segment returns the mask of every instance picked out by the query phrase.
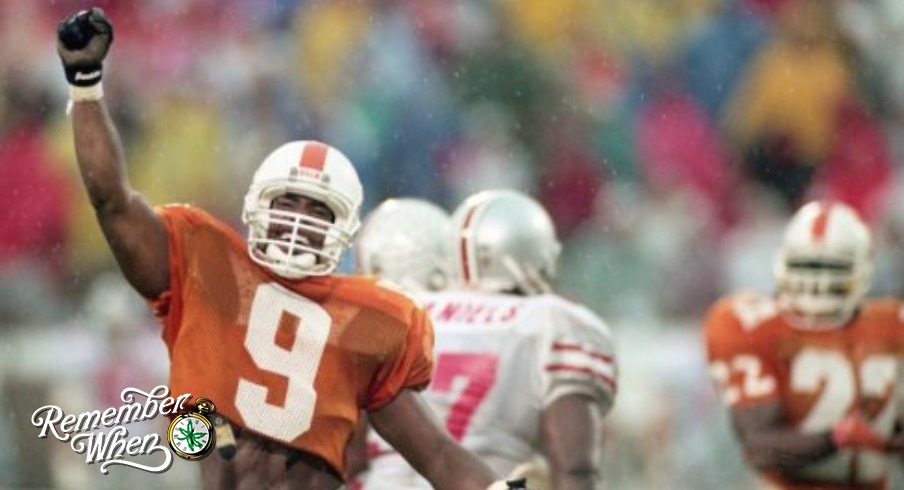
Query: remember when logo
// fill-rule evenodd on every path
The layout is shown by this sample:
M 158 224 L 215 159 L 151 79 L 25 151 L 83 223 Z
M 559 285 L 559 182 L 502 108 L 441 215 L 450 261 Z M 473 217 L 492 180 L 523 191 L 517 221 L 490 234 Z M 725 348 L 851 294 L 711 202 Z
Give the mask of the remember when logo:
M 60 441 L 67 442 L 75 453 L 85 454 L 87 464 L 101 463 L 100 472 L 106 475 L 110 465 L 121 465 L 153 473 L 163 473 L 171 467 L 173 459 L 171 451 L 156 433 L 131 437 L 125 425 L 152 419 L 160 415 L 171 415 L 185 422 L 175 432 L 181 436 L 187 435 L 190 441 L 189 451 L 177 451 L 182 458 L 191 453 L 193 459 L 198 459 L 209 452 L 214 443 L 209 423 L 206 427 L 200 427 L 206 419 L 203 412 L 213 413 L 213 403 L 203 398 L 198 399 L 199 414 L 192 412 L 184 413 L 184 404 L 191 398 L 191 394 L 184 394 L 174 398 L 170 396 L 168 387 L 161 385 L 147 392 L 134 388 L 126 388 L 121 392 L 122 406 L 90 411 L 79 414 L 66 414 L 60 406 L 52 405 L 43 406 L 34 412 L 31 419 L 32 424 L 39 429 L 38 437 L 43 439 L 51 435 Z M 163 451 L 164 459 L 158 466 L 143 465 L 125 458 L 151 454 Z M 176 423 L 170 425 L 170 438 L 175 428 Z M 144 398 L 144 402 L 136 401 L 136 395 Z

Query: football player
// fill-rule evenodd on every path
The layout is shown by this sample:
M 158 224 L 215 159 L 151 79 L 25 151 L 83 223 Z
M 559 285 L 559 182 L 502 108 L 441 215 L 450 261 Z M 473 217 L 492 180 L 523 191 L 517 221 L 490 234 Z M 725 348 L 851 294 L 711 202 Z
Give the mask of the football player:
M 424 396 L 452 435 L 499 473 L 515 477 L 543 474 L 545 482 L 530 477 L 531 487 L 561 490 L 594 489 L 599 483 L 600 425 L 616 396 L 617 374 L 613 340 L 607 325 L 589 310 L 550 293 L 560 248 L 550 216 L 536 201 L 515 191 L 484 191 L 469 198 L 454 212 L 448 252 L 456 266 L 457 285 L 445 291 L 411 293 L 428 309 L 436 329 L 434 379 Z M 374 439 L 369 472 L 364 488 L 370 490 L 426 489 L 430 488 L 392 448 Z M 419 236 L 428 229 L 393 227 L 390 221 L 385 228 L 432 243 L 435 235 Z M 368 249 L 377 242 L 360 242 L 359 255 L 380 251 Z M 371 267 L 381 270 L 397 270 L 392 263 L 381 263 Z M 427 264 L 442 263 L 442 255 Z
M 442 290 L 451 282 L 451 218 L 445 210 L 435 204 L 419 198 L 404 197 L 387 199 L 381 203 L 368 214 L 356 238 L 355 253 L 356 268 L 359 273 L 379 278 L 385 286 L 399 289 L 408 293 Z M 371 431 L 364 417 L 347 449 L 348 473 L 351 481 L 350 488 L 361 488 L 365 479 L 370 457 L 367 449 L 372 448 L 376 451 L 388 444 Z
M 344 450 L 363 409 L 368 411 L 372 426 L 437 488 L 478 490 L 506 488 L 505 482 L 495 482 L 492 469 L 463 449 L 437 424 L 417 392 L 431 380 L 433 329 L 423 310 L 401 295 L 379 286 L 372 279 L 331 276 L 358 227 L 362 188 L 354 168 L 340 151 L 317 141 L 294 141 L 279 147 L 262 161 L 246 194 L 242 219 L 248 227 L 247 241 L 221 220 L 185 204 L 152 208 L 131 187 L 124 169 L 123 149 L 102 97 L 102 64 L 113 40 L 112 26 L 99 8 L 77 13 L 59 23 L 57 47 L 70 87 L 72 125 L 79 169 L 101 227 L 125 277 L 154 306 L 171 359 L 170 390 L 210 398 L 236 438 L 234 448 L 223 447 L 200 462 L 204 488 L 302 488 L 310 490 L 333 490 L 343 486 Z
M 784 489 L 882 489 L 887 487 L 887 452 L 901 450 L 900 413 L 900 369 L 904 344 L 904 325 L 901 302 L 893 299 L 865 299 L 873 269 L 871 232 L 855 211 L 843 203 L 817 201 L 802 206 L 790 219 L 773 267 L 778 290 L 772 295 L 738 293 L 719 300 L 707 313 L 704 330 L 710 373 L 719 387 L 747 462 L 770 484 Z

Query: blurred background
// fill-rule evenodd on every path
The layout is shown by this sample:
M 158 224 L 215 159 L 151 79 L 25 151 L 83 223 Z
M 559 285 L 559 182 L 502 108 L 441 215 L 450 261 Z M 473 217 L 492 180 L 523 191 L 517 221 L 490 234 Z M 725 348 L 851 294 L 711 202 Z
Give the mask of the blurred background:
M 29 417 L 38 407 L 54 403 L 73 413 L 120 405 L 119 392 L 129 385 L 147 390 L 167 379 L 167 354 L 142 301 L 124 284 L 96 224 L 77 173 L 66 114 L 67 88 L 55 51 L 55 27 L 62 17 L 92 5 L 102 6 L 113 21 L 117 36 L 106 65 L 105 96 L 124 139 L 132 182 L 152 203 L 187 202 L 206 208 L 241 229 L 240 208 L 252 172 L 271 149 L 290 139 L 319 138 L 341 149 L 356 164 L 366 191 L 365 212 L 389 196 L 421 196 L 452 209 L 471 192 L 490 187 L 512 187 L 532 194 L 550 210 L 564 244 L 559 292 L 586 304 L 610 323 L 619 341 L 622 390 L 605 427 L 607 489 L 750 489 L 752 484 L 706 374 L 700 335 L 700 317 L 717 296 L 738 289 L 771 290 L 771 261 L 785 220 L 801 201 L 824 196 L 844 200 L 859 210 L 876 231 L 878 262 L 874 295 L 899 294 L 904 288 L 904 204 L 901 173 L 904 130 L 904 2 L 893 0 L 152 0 L 3 0 L 0 4 L 0 316 L 0 488 L 122 488 L 167 488 L 197 484 L 196 467 L 177 458 L 170 472 L 157 476 L 115 467 L 106 478 L 61 442 L 39 439 Z M 158 420 L 131 433 L 165 432 L 165 421 Z

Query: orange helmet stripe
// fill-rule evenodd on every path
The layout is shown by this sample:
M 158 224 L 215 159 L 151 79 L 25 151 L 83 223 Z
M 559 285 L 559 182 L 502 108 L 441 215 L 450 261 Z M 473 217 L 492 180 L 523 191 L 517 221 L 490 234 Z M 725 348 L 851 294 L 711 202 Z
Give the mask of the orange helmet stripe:
M 829 219 L 833 207 L 833 203 L 822 203 L 820 207 L 820 211 L 813 223 L 812 230 L 813 238 L 817 241 L 822 241 L 825 237 Z
M 329 147 L 321 142 L 312 141 L 305 144 L 305 145 L 300 158 L 299 167 L 303 168 L 307 168 L 323 172 Z

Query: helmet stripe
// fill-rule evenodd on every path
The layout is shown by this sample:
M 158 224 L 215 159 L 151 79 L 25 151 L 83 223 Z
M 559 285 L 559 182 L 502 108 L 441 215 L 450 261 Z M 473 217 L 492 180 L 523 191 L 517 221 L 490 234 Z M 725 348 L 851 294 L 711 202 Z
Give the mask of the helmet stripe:
M 467 212 L 464 219 L 459 233 L 460 243 L 460 263 L 462 270 L 462 278 L 466 284 L 471 282 L 472 278 L 472 273 L 470 261 L 473 260 L 469 253 L 471 239 L 472 239 L 471 227 L 477 210 L 485 201 L 473 205 Z
M 323 171 L 326 161 L 329 146 L 317 141 L 311 141 L 306 143 L 302 151 L 299 163 L 299 167 L 312 169 L 318 171 Z
M 822 203 L 820 206 L 820 210 L 813 223 L 812 230 L 811 230 L 814 240 L 818 242 L 823 240 L 825 238 L 828 225 L 828 221 L 833 207 L 833 203 Z

